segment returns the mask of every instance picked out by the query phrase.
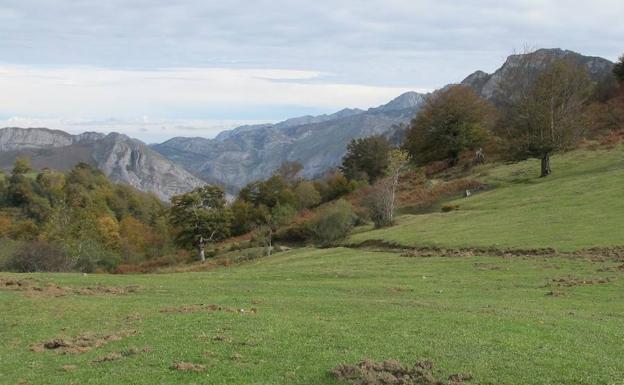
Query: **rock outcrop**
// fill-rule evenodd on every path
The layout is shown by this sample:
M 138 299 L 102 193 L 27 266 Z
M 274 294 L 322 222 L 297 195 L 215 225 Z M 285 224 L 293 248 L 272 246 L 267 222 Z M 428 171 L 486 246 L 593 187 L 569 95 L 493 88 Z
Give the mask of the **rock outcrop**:
M 401 134 L 405 124 L 413 118 L 426 99 L 427 95 L 414 92 L 408 92 L 381 106 L 367 110 L 353 109 L 345 109 L 333 114 L 316 116 L 308 116 L 286 120 L 281 123 L 239 127 L 233 130 L 223 132 L 213 139 L 179 137 L 151 147 L 161 154 L 210 182 L 224 185 L 231 193 L 252 181 L 267 178 L 285 161 L 298 161 L 304 165 L 303 176 L 308 177 L 315 177 L 340 164 L 348 143 L 353 139 L 377 134 L 386 136 L 394 140 L 395 134 Z
M 100 169 L 113 181 L 128 184 L 140 190 L 153 193 L 163 200 L 167 200 L 173 195 L 188 191 L 206 182 L 194 176 L 184 169 L 165 158 L 141 142 L 121 134 L 113 133 L 107 135 L 99 133 L 87 133 L 72 135 L 62 131 L 43 128 L 2 128 L 0 132 L 0 168 L 9 170 L 16 158 L 22 156 L 30 158 L 35 169 L 50 168 L 64 171 L 81 162 L 90 164 Z

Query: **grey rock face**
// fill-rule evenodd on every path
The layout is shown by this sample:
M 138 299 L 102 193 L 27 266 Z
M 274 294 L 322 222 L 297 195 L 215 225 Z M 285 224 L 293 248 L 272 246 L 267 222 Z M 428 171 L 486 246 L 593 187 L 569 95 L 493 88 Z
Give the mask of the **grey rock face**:
M 98 133 L 86 133 L 79 135 L 72 135 L 62 131 L 56 130 L 51 130 L 44 128 L 30 128 L 26 129 L 11 127 L 0 129 L 0 151 L 7 151 L 18 150 L 28 148 L 50 148 L 66 146 L 79 143 L 88 143 L 103 138 L 105 135 Z
M 234 192 L 251 181 L 268 178 L 284 161 L 298 161 L 304 165 L 303 176 L 308 177 L 317 176 L 339 165 L 346 151 L 347 144 L 353 139 L 378 134 L 391 137 L 393 132 L 411 120 L 426 99 L 427 95 L 409 92 L 386 104 L 366 111 L 357 109 L 345 109 L 334 114 L 315 116 L 306 116 L 287 120 L 280 123 L 240 127 L 220 134 L 214 139 L 178 137 L 151 147 L 161 154 L 210 182 L 225 185 L 229 192 Z
M 578 53 L 572 51 L 559 49 L 541 49 L 532 53 L 513 55 L 509 56 L 504 64 L 492 74 L 488 74 L 482 71 L 477 71 L 465 78 L 461 83 L 471 86 L 478 94 L 484 98 L 495 102 L 499 101 L 500 96 L 501 84 L 509 81 L 513 82 L 514 71 L 526 60 L 532 68 L 532 73 L 536 75 L 543 70 L 554 61 L 560 59 L 569 60 L 585 68 L 590 78 L 595 81 L 599 81 L 606 77 L 611 75 L 611 71 L 613 67 L 613 63 L 603 58 L 584 56 Z
M 140 190 L 153 193 L 163 200 L 168 200 L 171 196 L 188 191 L 206 183 L 179 166 L 174 164 L 141 142 L 120 134 L 85 133 L 78 135 L 72 135 L 62 131 L 39 128 L 2 128 L 0 132 L 0 168 L 9 169 L 16 158 L 22 155 L 31 158 L 34 168 L 42 168 L 46 167 L 65 171 L 81 161 L 99 168 L 115 182 L 126 183 Z

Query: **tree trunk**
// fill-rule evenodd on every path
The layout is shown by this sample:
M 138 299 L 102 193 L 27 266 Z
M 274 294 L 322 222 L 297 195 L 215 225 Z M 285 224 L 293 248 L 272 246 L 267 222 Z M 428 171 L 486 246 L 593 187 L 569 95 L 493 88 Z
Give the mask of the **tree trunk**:
M 550 154 L 546 153 L 542 156 L 541 161 L 541 177 L 545 177 L 551 174 L 550 159 Z
M 202 262 L 206 261 L 205 256 L 204 239 L 200 235 L 199 248 L 199 257 Z

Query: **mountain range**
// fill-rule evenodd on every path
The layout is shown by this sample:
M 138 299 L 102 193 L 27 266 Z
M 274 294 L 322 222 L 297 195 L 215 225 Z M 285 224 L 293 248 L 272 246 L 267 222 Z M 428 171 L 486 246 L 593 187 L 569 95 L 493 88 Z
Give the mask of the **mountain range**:
M 213 139 L 177 137 L 160 144 L 152 145 L 153 149 L 209 182 L 224 185 L 232 192 L 252 181 L 269 177 L 284 161 L 297 161 L 304 165 L 303 176 L 309 178 L 321 175 L 328 170 L 339 165 L 348 144 L 352 139 L 378 134 L 387 135 L 402 124 L 406 124 L 412 119 L 426 99 L 426 95 L 413 92 L 408 92 L 381 106 L 367 110 L 345 109 L 331 115 L 309 116 L 286 120 L 280 123 L 240 127 L 230 131 L 222 132 Z
M 17 156 L 30 156 L 35 168 L 48 167 L 64 170 L 79 162 L 85 162 L 100 168 L 115 181 L 128 183 L 141 190 L 155 192 L 162 200 L 205 183 L 221 184 L 232 194 L 251 181 L 267 178 L 285 161 L 298 161 L 304 166 L 303 176 L 310 178 L 318 176 L 339 165 L 350 140 L 373 135 L 382 135 L 395 142 L 399 142 L 407 125 L 415 116 L 431 94 L 407 92 L 381 106 L 365 110 L 347 108 L 332 114 L 297 117 L 273 124 L 248 125 L 222 132 L 213 139 L 197 137 L 176 137 L 159 144 L 148 145 L 121 134 L 88 133 L 73 135 L 60 131 L 41 128 L 20 129 L 16 128 L 0 128 L 0 168 L 8 169 Z M 611 74 L 613 63 L 603 58 L 586 56 L 570 51 L 558 49 L 541 49 L 531 53 L 531 64 L 537 73 L 554 60 L 563 58 L 584 66 L 593 81 L 600 81 Z M 479 70 L 471 74 L 460 83 L 471 87 L 482 97 L 496 103 L 501 96 L 501 84 L 510 80 L 515 70 L 527 55 L 510 55 L 503 65 L 491 74 Z
M 95 166 L 104 172 L 111 180 L 129 184 L 141 190 L 154 193 L 161 199 L 167 200 L 173 195 L 187 191 L 206 183 L 191 174 L 182 167 L 165 158 L 140 141 L 117 133 L 105 134 L 89 132 L 78 135 L 72 135 L 62 131 L 43 128 L 30 128 L 26 129 L 10 127 L 0 129 L 0 169 L 9 170 L 17 157 L 29 157 L 35 169 L 50 168 L 64 171 L 81 162 Z

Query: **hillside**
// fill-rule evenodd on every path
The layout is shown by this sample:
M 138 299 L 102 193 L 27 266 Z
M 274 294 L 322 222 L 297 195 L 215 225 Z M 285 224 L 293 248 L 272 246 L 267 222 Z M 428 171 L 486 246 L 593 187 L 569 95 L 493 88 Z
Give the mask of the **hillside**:
M 362 228 L 346 242 L 350 246 L 319 249 L 304 247 L 250 260 L 245 250 L 227 249 L 227 257 L 202 263 L 162 268 L 161 274 L 125 275 L 91 274 L 0 274 L 0 313 L 5 314 L 0 339 L 10 342 L 0 349 L 0 378 L 7 383 L 66 384 L 71 381 L 98 384 L 121 383 L 143 384 L 164 383 L 245 384 L 311 384 L 340 385 L 329 373 L 341 363 L 355 363 L 367 357 L 376 361 L 395 359 L 407 364 L 430 359 L 435 377 L 445 379 L 452 373 L 470 373 L 473 384 L 525 385 L 574 384 L 600 385 L 611 382 L 624 368 L 620 358 L 624 305 L 620 299 L 624 288 L 622 256 L 624 207 L 621 200 L 624 171 L 624 144 L 608 149 L 590 146 L 552 157 L 553 175 L 539 179 L 536 161 L 478 166 L 462 176 L 486 182 L 491 188 L 467 198 L 454 198 L 440 203 L 459 206 L 458 210 L 442 214 L 436 204 L 426 213 L 400 216 L 398 225 L 381 231 Z M 524 254 L 496 256 L 477 253 L 453 256 L 436 250 L 424 257 L 398 249 L 366 250 L 360 243 L 373 240 L 405 247 L 430 245 L 449 248 L 480 246 L 523 249 Z M 531 248 L 554 248 L 565 251 L 614 246 L 611 250 L 584 250 L 575 254 L 531 255 Z M 23 370 L 23 362 L 33 362 L 40 370 Z
M 433 212 L 417 215 L 405 215 L 400 217 L 398 225 L 390 228 L 360 233 L 352 236 L 348 242 L 356 244 L 369 240 L 381 240 L 407 246 L 422 246 L 461 247 L 486 246 L 524 248 L 553 247 L 562 250 L 570 250 L 601 246 L 621 246 L 624 242 L 624 206 L 621 201 L 624 172 L 624 145 L 612 150 L 578 150 L 553 157 L 553 174 L 547 178 L 538 178 L 539 165 L 536 159 L 509 165 L 487 165 L 475 168 L 471 176 L 491 186 L 491 190 L 475 194 L 469 198 L 459 198 L 445 203 L 459 206 L 458 210 L 442 214 L 437 206 Z
M 303 176 L 310 178 L 318 176 L 339 165 L 348 144 L 352 139 L 378 134 L 386 136 L 394 143 L 399 143 L 404 131 L 404 126 L 410 122 L 426 99 L 428 94 L 408 92 L 381 106 L 367 110 L 345 109 L 334 114 L 293 118 L 280 123 L 246 126 L 223 132 L 213 139 L 177 137 L 151 147 L 158 152 L 209 182 L 223 185 L 232 193 L 251 181 L 266 179 L 285 161 L 300 161 L 304 166 Z M 531 60 L 531 73 L 536 74 L 543 70 L 556 59 L 570 60 L 584 67 L 593 81 L 598 82 L 610 76 L 613 63 L 603 58 L 586 56 L 572 51 L 557 49 L 541 49 L 529 54 L 510 55 L 500 68 L 491 74 L 477 71 L 465 78 L 461 83 L 472 87 L 481 96 L 496 103 L 501 99 L 501 84 L 508 83 L 513 90 L 516 75 L 515 71 L 523 60 Z
M 400 124 L 406 124 L 412 119 L 427 96 L 410 91 L 381 106 L 364 111 L 356 109 L 346 109 L 333 114 L 314 117 L 310 116 L 290 119 L 280 123 L 252 126 L 245 126 L 221 133 L 214 139 L 178 137 L 151 147 L 161 154 L 210 182 L 224 185 L 232 193 L 251 181 L 268 178 L 284 161 L 298 161 L 304 165 L 303 176 L 310 178 L 321 175 L 329 169 L 338 166 L 346 150 L 347 144 L 353 139 L 379 134 L 391 136 Z
M 65 171 L 82 162 L 99 168 L 114 181 L 128 184 L 143 191 L 153 193 L 163 200 L 167 200 L 173 195 L 188 191 L 205 183 L 177 165 L 166 159 L 141 142 L 121 134 L 112 133 L 107 135 L 98 133 L 87 133 L 72 135 L 62 131 L 42 128 L 1 128 L 0 133 L 0 169 L 10 170 L 16 158 L 23 156 L 30 158 L 35 169 L 48 168 Z

